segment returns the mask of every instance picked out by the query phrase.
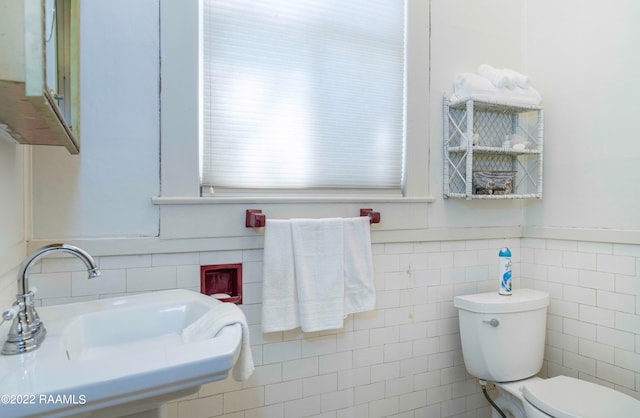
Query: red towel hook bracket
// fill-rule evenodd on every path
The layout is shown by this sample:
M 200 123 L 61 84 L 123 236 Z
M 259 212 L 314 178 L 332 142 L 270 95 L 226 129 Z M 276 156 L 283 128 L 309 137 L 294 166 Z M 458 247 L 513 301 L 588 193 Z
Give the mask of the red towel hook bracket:
M 255 228 L 264 227 L 266 223 L 266 215 L 262 214 L 262 210 L 256 209 L 246 209 L 246 218 L 245 225 L 247 228 L 251 227 Z
M 380 212 L 374 211 L 370 208 L 361 208 L 360 211 L 360 216 L 368 216 L 371 224 L 375 224 L 380 223 L 380 221 L 381 217 Z

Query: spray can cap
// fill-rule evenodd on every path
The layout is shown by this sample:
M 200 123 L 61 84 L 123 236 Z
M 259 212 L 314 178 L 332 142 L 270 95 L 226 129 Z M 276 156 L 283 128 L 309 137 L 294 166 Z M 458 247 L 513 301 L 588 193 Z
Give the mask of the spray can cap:
M 499 253 L 499 257 L 511 257 L 512 255 L 510 250 L 508 247 L 504 247 L 500 249 Z

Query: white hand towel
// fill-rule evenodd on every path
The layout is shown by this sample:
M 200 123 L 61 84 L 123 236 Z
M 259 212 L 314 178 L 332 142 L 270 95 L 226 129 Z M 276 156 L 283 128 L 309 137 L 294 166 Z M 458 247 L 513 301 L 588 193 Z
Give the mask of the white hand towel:
M 344 249 L 345 314 L 368 311 L 375 309 L 375 292 L 369 218 L 365 217 L 343 219 Z
M 263 332 L 272 332 L 288 330 L 299 326 L 298 302 L 294 266 L 293 248 L 291 226 L 292 222 L 288 220 L 267 219 L 265 229 L 263 280 L 262 327 Z
M 478 74 L 487 79 L 497 88 L 511 88 L 515 87 L 512 82 L 508 75 L 502 70 L 497 69 L 487 64 L 483 64 L 478 67 Z
M 234 303 L 221 303 L 190 325 L 183 329 L 182 334 L 182 339 L 186 342 L 206 339 L 216 335 L 227 325 L 241 324 L 242 334 L 242 339 L 240 352 L 237 360 L 233 367 L 232 374 L 235 380 L 240 381 L 246 380 L 250 377 L 254 370 L 254 366 L 250 344 L 250 336 L 246 319 L 242 311 Z
M 306 332 L 342 328 L 344 315 L 344 258 L 343 225 L 342 218 L 328 218 L 326 219 L 293 219 L 291 228 L 293 242 L 299 317 L 301 329 Z

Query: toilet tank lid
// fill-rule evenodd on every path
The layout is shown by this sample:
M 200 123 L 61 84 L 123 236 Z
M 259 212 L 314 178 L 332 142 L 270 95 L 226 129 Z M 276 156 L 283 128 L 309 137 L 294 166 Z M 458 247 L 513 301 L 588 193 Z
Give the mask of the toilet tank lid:
M 471 312 L 482 313 L 500 313 L 521 312 L 539 309 L 548 307 L 549 301 L 549 297 L 548 293 L 542 291 L 531 289 L 515 289 L 510 296 L 500 295 L 497 291 L 484 293 L 458 296 L 454 297 L 454 307 Z
M 523 390 L 523 395 L 526 400 L 542 411 L 554 417 L 561 418 L 567 418 L 588 417 L 592 418 L 633 417 L 640 413 L 640 401 L 618 391 L 586 381 L 564 376 L 558 376 L 548 379 L 541 379 L 525 384 Z

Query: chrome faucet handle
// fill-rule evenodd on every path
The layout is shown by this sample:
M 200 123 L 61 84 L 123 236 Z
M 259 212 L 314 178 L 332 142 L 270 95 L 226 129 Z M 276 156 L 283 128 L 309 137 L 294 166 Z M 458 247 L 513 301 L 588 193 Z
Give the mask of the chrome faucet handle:
M 31 299 L 32 293 L 28 292 L 28 294 L 18 295 L 18 301 L 10 308 L 3 312 L 3 319 L 5 314 L 13 317 L 7 338 L 2 348 L 1 354 L 6 355 L 25 353 L 36 349 L 44 338 L 46 333 L 46 329 L 40 321 Z
M 5 309 L 2 314 L 2 317 L 5 321 L 13 319 L 17 314 L 21 308 L 20 303 L 15 302 L 12 306 L 12 307 Z
M 12 307 L 5 309 L 2 313 L 2 320 L 0 323 L 0 325 L 6 321 L 12 320 L 16 317 L 18 313 L 21 309 L 21 301 L 20 303 L 16 302 Z

